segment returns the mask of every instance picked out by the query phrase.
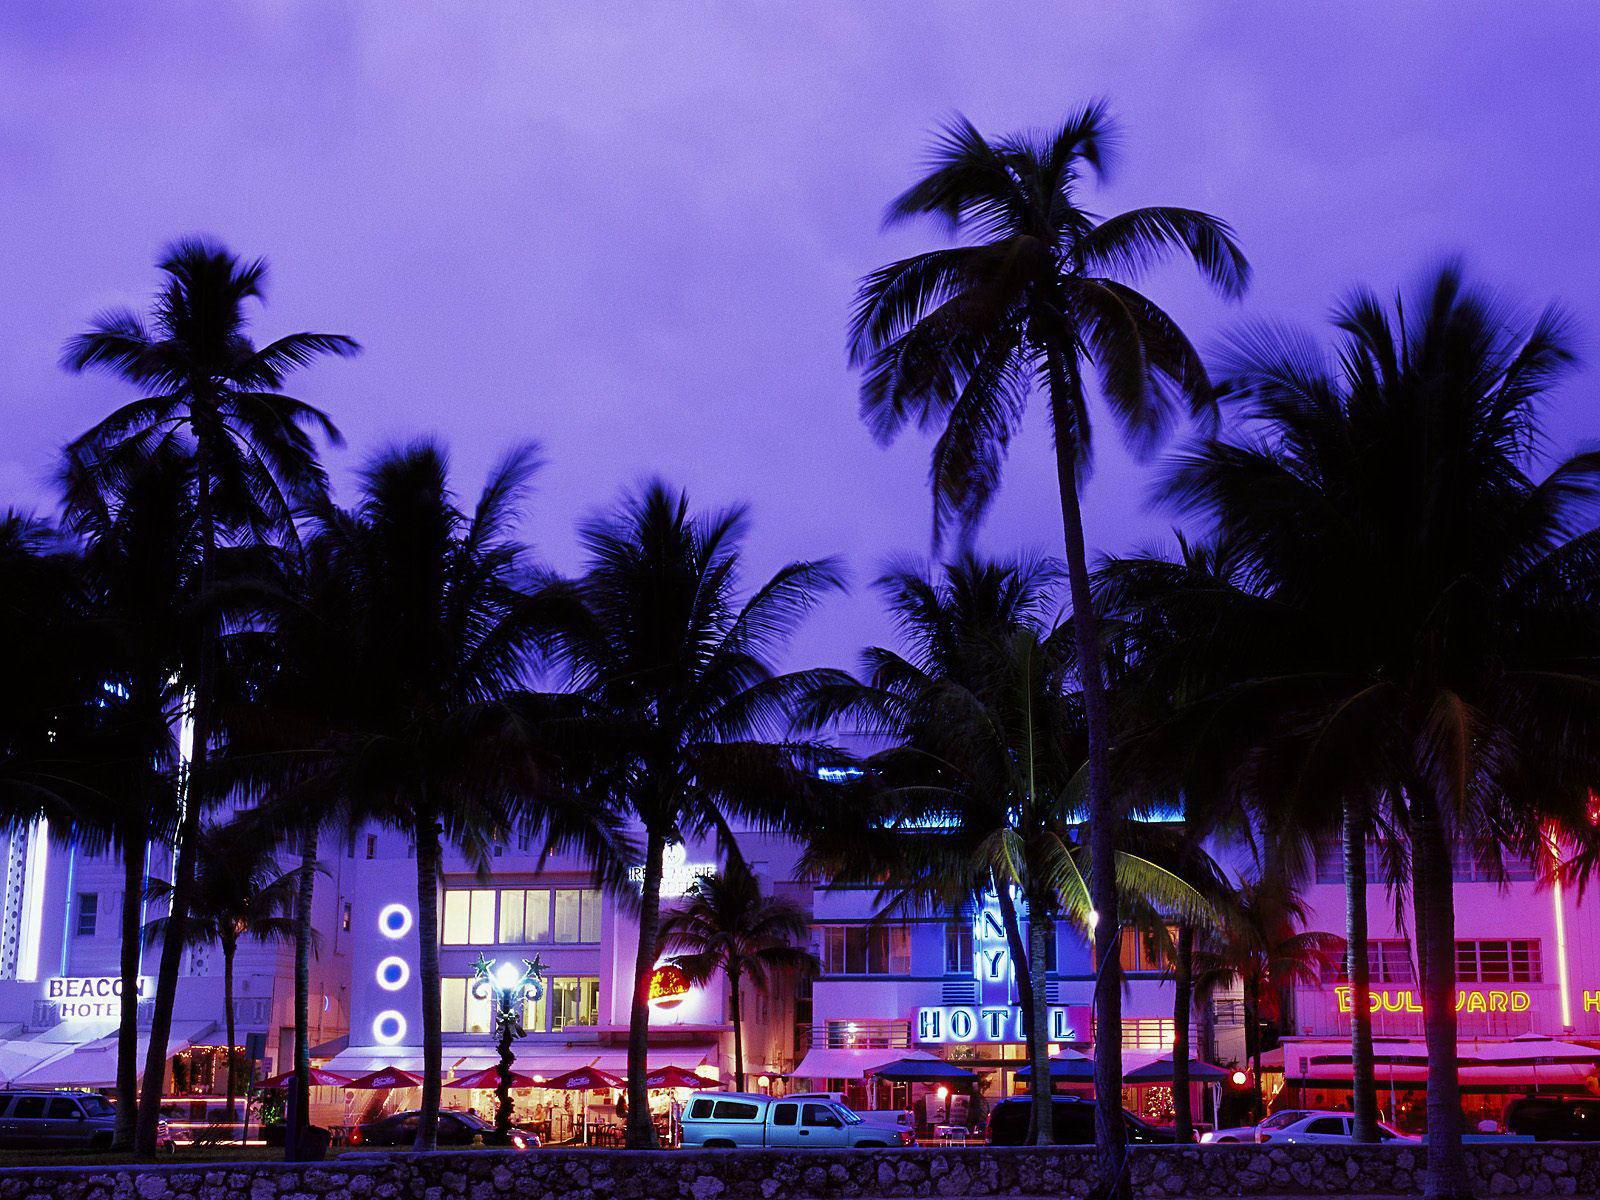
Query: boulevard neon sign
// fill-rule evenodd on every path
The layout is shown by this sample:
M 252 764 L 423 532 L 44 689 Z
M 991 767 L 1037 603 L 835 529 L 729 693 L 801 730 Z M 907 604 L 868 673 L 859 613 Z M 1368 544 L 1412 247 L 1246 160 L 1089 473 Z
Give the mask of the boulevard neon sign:
M 1531 995 L 1524 989 L 1491 989 L 1457 989 L 1456 1011 L 1466 1013 L 1521 1013 L 1531 1009 Z M 1424 1009 L 1416 992 L 1409 990 L 1369 990 L 1369 1007 L 1373 1013 L 1422 1013 Z M 1339 1013 L 1351 1013 L 1354 1009 L 1354 990 L 1346 984 L 1334 987 Z
M 929 1044 L 1019 1042 L 1026 1041 L 1025 1017 L 1021 1009 L 1008 1006 L 930 1006 L 916 1009 L 917 1041 Z M 1054 1042 L 1076 1041 L 1075 1032 L 1064 1007 L 1051 1007 L 1048 1011 L 1048 1040 Z

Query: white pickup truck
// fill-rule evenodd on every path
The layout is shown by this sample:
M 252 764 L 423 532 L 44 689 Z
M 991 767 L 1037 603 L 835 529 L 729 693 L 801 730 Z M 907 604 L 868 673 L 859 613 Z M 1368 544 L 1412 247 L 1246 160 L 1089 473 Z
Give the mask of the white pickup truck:
M 684 1147 L 726 1148 L 747 1147 L 812 1148 L 882 1148 L 912 1144 L 911 1132 L 885 1125 L 868 1124 L 851 1109 L 826 1098 L 774 1097 L 751 1093 L 709 1092 L 693 1097 L 680 1120 Z

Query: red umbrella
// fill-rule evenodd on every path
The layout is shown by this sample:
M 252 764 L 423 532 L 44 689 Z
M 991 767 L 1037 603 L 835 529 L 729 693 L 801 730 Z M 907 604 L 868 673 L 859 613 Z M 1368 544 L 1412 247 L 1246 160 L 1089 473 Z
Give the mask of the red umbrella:
M 310 1067 L 309 1081 L 312 1086 L 321 1086 L 344 1087 L 350 1084 L 350 1077 L 318 1067 Z M 259 1090 L 276 1090 L 292 1086 L 295 1080 L 295 1071 L 289 1071 L 261 1081 L 257 1086 Z
M 538 1086 L 559 1090 L 571 1090 L 586 1091 L 610 1089 L 623 1089 L 627 1086 L 624 1080 L 598 1067 L 590 1066 L 576 1069 L 557 1076 Z
M 646 1076 L 646 1089 L 683 1088 L 699 1089 L 717 1087 L 718 1081 L 703 1077 L 690 1070 L 675 1066 L 665 1066 L 650 1071 Z
M 494 1089 L 499 1087 L 499 1066 L 491 1066 L 455 1079 L 442 1086 L 455 1089 Z M 519 1089 L 540 1086 L 533 1077 L 513 1070 L 510 1085 L 512 1089 Z
M 421 1087 L 422 1081 L 419 1077 L 399 1068 L 391 1067 L 377 1070 L 348 1082 L 342 1085 L 351 1090 L 384 1090 L 402 1088 Z

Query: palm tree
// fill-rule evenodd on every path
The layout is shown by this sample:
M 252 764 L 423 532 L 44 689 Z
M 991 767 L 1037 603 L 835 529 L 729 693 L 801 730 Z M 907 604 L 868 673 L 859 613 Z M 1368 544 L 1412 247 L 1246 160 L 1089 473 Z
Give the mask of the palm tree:
M 777 980 L 816 971 L 817 957 L 802 944 L 811 928 L 806 913 L 790 900 L 761 894 L 760 883 L 744 862 L 732 860 L 721 874 L 698 879 L 685 904 L 662 914 L 660 939 L 663 950 L 678 952 L 669 960 L 684 970 L 689 979 L 702 987 L 721 973 L 728 981 L 731 1024 L 733 1028 L 736 1090 L 744 1092 L 746 1083 L 740 989 L 746 979 L 757 992 L 768 992 Z
M 1250 269 L 1227 224 L 1202 212 L 1172 207 L 1139 208 L 1101 221 L 1080 206 L 1079 188 L 1086 170 L 1101 175 L 1110 164 L 1116 127 L 1099 101 L 1072 114 L 1053 134 L 1015 134 L 991 142 L 961 116 L 951 120 L 934 146 L 930 170 L 887 209 L 891 224 L 930 214 L 972 241 L 904 259 L 879 269 L 861 282 L 850 334 L 852 361 L 866 368 L 861 397 L 863 419 L 886 442 L 909 423 L 940 430 L 931 466 L 936 535 L 952 521 L 970 525 L 980 519 L 999 483 L 1004 456 L 1032 392 L 1042 388 L 1049 409 L 1088 741 L 1089 876 L 1099 917 L 1095 938 L 1101 961 L 1110 965 L 1096 999 L 1096 1136 L 1105 1176 L 1122 1188 L 1125 1139 L 1120 1107 L 1121 988 L 1113 954 L 1119 923 L 1114 878 L 1116 819 L 1110 773 L 1110 733 L 1100 639 L 1091 598 L 1079 490 L 1090 466 L 1091 436 L 1087 376 L 1097 370 L 1101 394 L 1126 438 L 1141 450 L 1157 443 L 1186 403 L 1198 411 L 1211 391 L 1199 357 L 1172 318 L 1126 281 L 1173 250 L 1188 253 L 1208 280 L 1229 296 L 1242 294 Z
M 297 888 L 297 876 L 280 871 L 274 846 L 249 825 L 217 824 L 203 826 L 197 844 L 193 908 L 184 925 L 188 949 L 202 948 L 215 944 L 222 950 L 227 1063 L 226 1108 L 229 1122 L 238 1120 L 236 1096 L 238 1068 L 234 1002 L 234 963 L 241 941 L 286 942 L 294 938 L 295 924 L 291 914 Z M 157 917 L 145 925 L 144 936 L 153 944 L 165 937 L 170 917 Z M 171 899 L 172 884 L 153 877 L 146 883 L 146 894 L 153 899 Z
M 645 850 L 628 1053 L 628 1145 L 638 1148 L 656 1145 L 646 1094 L 650 977 L 660 952 L 660 892 L 666 846 L 695 837 L 715 834 L 730 861 L 738 856 L 729 819 L 746 818 L 794 828 L 815 790 L 809 774 L 798 768 L 810 749 L 784 742 L 795 698 L 820 677 L 818 672 L 776 673 L 770 661 L 797 622 L 825 593 L 842 585 L 839 569 L 832 560 L 789 562 L 741 601 L 739 577 L 747 518 L 743 507 L 696 515 L 684 494 L 653 480 L 610 513 L 586 521 L 579 530 L 589 560 L 585 573 L 572 583 L 551 582 L 544 591 L 553 611 L 565 603 L 564 615 L 551 618 L 554 651 L 586 709 L 586 719 L 568 727 L 568 741 L 581 737 L 595 766 L 584 791 L 602 807 L 632 813 L 643 827 Z
M 826 678 L 808 697 L 801 718 L 813 728 L 841 722 L 890 740 L 892 747 L 871 757 L 853 821 L 832 816 L 812 838 L 809 859 L 835 876 L 884 879 L 885 908 L 954 911 L 993 890 L 998 900 L 1026 1022 L 1026 1039 L 1034 1080 L 1049 1079 L 1047 963 L 1057 921 L 1065 919 L 1087 935 L 1096 925 L 1085 873 L 1078 781 L 1088 751 L 1081 696 L 1074 689 L 1076 660 L 1070 633 L 1053 622 L 1056 572 L 1048 562 L 987 560 L 962 554 L 934 579 L 908 568 L 895 569 L 878 581 L 910 654 L 874 647 L 863 654 L 864 680 Z M 1180 911 L 1197 920 L 1204 905 L 1189 886 L 1136 850 L 1127 825 L 1118 832 L 1116 862 L 1118 893 L 1144 910 Z M 1040 1145 L 1051 1141 L 1050 1088 L 1035 1086 L 1031 1136 Z M 1026 939 L 1013 892 L 1026 901 Z
M 1429 1057 L 1426 1193 L 1437 1198 L 1466 1195 L 1457 1073 L 1452 852 L 1498 863 L 1504 845 L 1539 860 L 1552 827 L 1578 847 L 1595 840 L 1585 809 L 1600 772 L 1592 698 L 1597 679 L 1593 496 L 1600 490 L 1600 455 L 1586 452 L 1560 463 L 1541 478 L 1531 475 L 1537 404 L 1572 363 L 1559 311 L 1528 319 L 1470 288 L 1454 264 L 1431 276 L 1415 301 L 1389 308 L 1368 292 L 1358 292 L 1337 310 L 1334 354 L 1295 331 L 1267 328 L 1242 334 L 1227 357 L 1246 421 L 1237 440 L 1213 440 L 1181 459 L 1165 489 L 1170 502 L 1205 519 L 1237 557 L 1236 574 L 1219 585 L 1176 590 L 1164 604 L 1203 636 L 1187 639 L 1195 678 L 1209 681 L 1187 724 L 1224 732 L 1254 794 L 1282 796 L 1299 811 L 1333 814 L 1358 801 L 1363 823 L 1406 837 Z
M 1317 982 L 1326 963 L 1344 951 L 1343 939 L 1327 932 L 1302 930 L 1308 913 L 1297 895 L 1275 875 L 1266 875 L 1243 882 L 1219 908 L 1220 926 L 1195 957 L 1195 978 L 1207 987 L 1238 985 L 1242 988 L 1246 1038 L 1246 1054 L 1252 1065 L 1256 1120 L 1264 1116 L 1261 1070 L 1264 1015 L 1281 1013 L 1288 990 L 1298 984 Z
M 297 332 L 258 347 L 249 336 L 248 302 L 263 298 L 267 264 L 262 260 L 243 262 L 222 246 L 199 238 L 174 242 L 157 264 L 165 276 L 148 323 L 126 308 L 101 313 L 64 351 L 62 363 L 69 371 L 105 370 L 134 385 L 141 397 L 116 410 L 68 447 L 83 476 L 109 490 L 156 455 L 180 446 L 184 452 L 166 461 L 182 462 L 194 507 L 196 530 L 196 593 L 205 596 L 214 578 L 219 547 L 289 530 L 291 512 L 326 491 L 310 428 L 337 445 L 339 434 L 323 412 L 280 391 L 288 375 L 324 354 L 353 355 L 358 345 L 343 335 Z M 202 812 L 212 795 L 205 772 L 214 734 L 215 617 L 205 615 L 197 624 L 184 674 L 191 696 L 192 752 L 187 766 L 185 816 L 177 841 L 176 889 L 171 899 L 171 946 L 163 943 L 150 1031 L 137 1142 L 140 1152 L 154 1153 L 161 1088 L 194 865 L 192 849 Z
M 324 606 L 307 618 L 321 624 L 305 645 L 326 654 L 315 673 L 293 687 L 326 689 L 317 703 L 329 723 L 302 750 L 301 777 L 288 795 L 289 803 L 328 806 L 345 813 L 352 828 L 372 821 L 410 835 L 415 847 L 423 1048 L 422 1114 L 415 1148 L 434 1149 L 442 1080 L 438 908 L 443 844 L 449 842 L 480 868 L 487 867 L 489 845 L 520 825 L 543 832 L 551 849 L 572 843 L 602 864 L 616 858 L 606 812 L 546 784 L 546 747 L 518 700 L 533 665 L 540 627 L 538 610 L 522 590 L 525 550 L 510 534 L 537 459 L 531 445 L 512 450 L 494 467 L 473 510 L 462 511 L 449 488 L 446 455 L 425 440 L 375 458 L 361 475 L 361 499 L 351 511 L 323 504 L 313 516 L 308 554 L 329 587 L 312 592 Z M 304 648 L 295 663 L 307 667 Z

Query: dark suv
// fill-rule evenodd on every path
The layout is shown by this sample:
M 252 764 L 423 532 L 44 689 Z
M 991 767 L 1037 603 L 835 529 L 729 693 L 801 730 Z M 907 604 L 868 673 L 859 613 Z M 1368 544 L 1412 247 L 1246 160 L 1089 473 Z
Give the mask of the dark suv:
M 1600 1099 L 1556 1096 L 1526 1096 L 1510 1100 L 1505 1107 L 1504 1124 L 1507 1133 L 1530 1136 L 1539 1141 L 1600 1141 Z
M 1054 1096 L 1053 1101 L 1053 1141 L 1060 1145 L 1094 1144 L 1095 1101 L 1075 1096 Z M 1032 1100 L 1029 1096 L 1004 1098 L 995 1105 L 989 1117 L 989 1141 L 991 1145 L 1014 1146 L 1026 1144 Z M 1173 1144 L 1176 1140 L 1172 1132 L 1151 1124 L 1123 1109 L 1127 1141 L 1131 1144 Z
M 115 1108 L 102 1095 L 86 1092 L 34 1091 L 0 1091 L 0 1149 L 101 1149 L 111 1147 L 115 1124 Z

